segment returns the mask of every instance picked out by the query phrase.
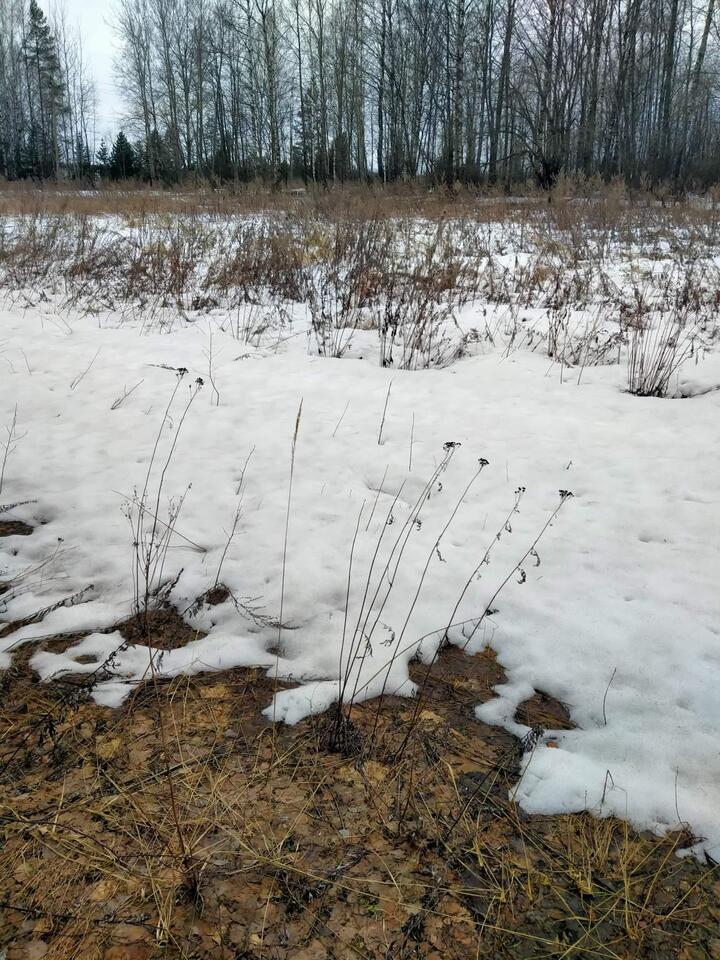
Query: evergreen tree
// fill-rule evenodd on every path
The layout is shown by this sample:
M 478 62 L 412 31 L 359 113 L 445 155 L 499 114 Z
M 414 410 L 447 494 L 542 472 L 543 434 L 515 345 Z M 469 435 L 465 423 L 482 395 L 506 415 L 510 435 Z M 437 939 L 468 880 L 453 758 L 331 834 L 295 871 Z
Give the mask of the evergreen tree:
M 74 176 L 79 179 L 90 176 L 92 172 L 89 151 L 87 143 L 81 133 L 76 136 L 75 151 L 75 163 Z
M 113 180 L 125 179 L 134 176 L 137 171 L 137 166 L 135 152 L 128 140 L 123 131 L 119 131 L 111 152 L 109 168 L 110 175 Z
M 100 145 L 96 154 L 96 163 L 98 168 L 98 172 L 102 175 L 108 175 L 110 164 L 110 153 L 104 139 L 101 139 Z
M 63 108 L 63 87 L 59 60 L 55 40 L 44 13 L 35 0 L 30 0 L 24 47 L 24 54 L 29 103 L 30 123 L 29 144 L 31 152 L 32 173 L 41 177 L 57 175 L 59 166 L 59 121 Z
M 147 141 L 139 146 L 136 155 L 138 170 L 143 179 L 152 183 L 153 179 L 152 171 L 154 167 L 154 176 L 165 185 L 176 184 L 180 176 L 175 162 L 173 151 L 168 143 L 168 138 L 161 135 L 155 127 L 151 133 Z M 153 163 L 149 163 L 152 157 Z

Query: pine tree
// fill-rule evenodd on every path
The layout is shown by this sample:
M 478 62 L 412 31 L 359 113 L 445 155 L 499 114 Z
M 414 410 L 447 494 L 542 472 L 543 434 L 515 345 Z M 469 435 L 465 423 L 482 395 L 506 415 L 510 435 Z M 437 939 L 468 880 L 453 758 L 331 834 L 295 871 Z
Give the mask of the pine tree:
M 134 150 L 123 131 L 119 131 L 110 156 L 109 169 L 110 175 L 113 180 L 118 180 L 133 177 L 137 171 L 137 164 Z
M 60 65 L 55 40 L 42 10 L 36 0 L 30 0 L 24 48 L 24 55 L 30 114 L 30 142 L 32 146 L 31 159 L 35 174 L 42 177 L 57 175 L 59 166 L 59 119 L 63 109 L 63 88 Z

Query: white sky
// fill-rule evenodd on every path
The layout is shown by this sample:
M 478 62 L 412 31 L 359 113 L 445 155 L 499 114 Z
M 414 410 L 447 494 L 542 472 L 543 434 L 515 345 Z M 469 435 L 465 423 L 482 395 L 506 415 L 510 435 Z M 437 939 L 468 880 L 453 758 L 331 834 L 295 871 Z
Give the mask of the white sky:
M 90 74 L 94 80 L 97 96 L 97 123 L 96 134 L 98 143 L 103 136 L 107 139 L 116 132 L 121 125 L 123 108 L 121 92 L 115 82 L 113 67 L 115 52 L 113 33 L 109 25 L 112 15 L 113 3 L 106 0 L 60 0 L 60 5 L 65 8 L 69 28 L 79 27 L 83 43 L 84 55 Z M 42 3 L 46 10 L 52 5 L 48 0 Z

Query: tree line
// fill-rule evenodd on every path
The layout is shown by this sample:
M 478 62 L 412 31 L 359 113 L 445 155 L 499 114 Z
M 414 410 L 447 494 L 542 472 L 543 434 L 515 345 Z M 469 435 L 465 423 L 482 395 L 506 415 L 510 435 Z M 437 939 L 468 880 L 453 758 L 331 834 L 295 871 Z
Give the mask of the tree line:
M 100 167 L 118 177 L 126 171 L 151 181 L 174 181 L 188 176 L 243 180 L 261 176 L 275 183 L 291 177 L 318 182 L 426 177 L 439 182 L 515 182 L 531 176 L 548 188 L 561 174 L 700 184 L 720 180 L 720 39 L 716 0 L 118 0 L 113 19 L 121 50 L 116 67 L 128 111 L 125 136 L 100 158 Z M 71 93 L 59 42 L 38 25 L 37 3 L 25 8 L 16 0 L 0 0 L 0 19 L 16 27 L 0 39 L 0 172 L 19 174 L 23 163 L 39 174 L 56 173 L 62 160 L 77 169 L 85 113 Z M 18 94 L 14 107 L 7 103 L 6 90 Z
M 92 168 L 94 103 L 93 85 L 84 63 L 80 37 L 68 28 L 65 18 L 59 12 L 51 22 L 35 0 L 0 0 L 0 176 L 45 178 L 56 177 L 62 172 L 79 177 L 85 177 Z

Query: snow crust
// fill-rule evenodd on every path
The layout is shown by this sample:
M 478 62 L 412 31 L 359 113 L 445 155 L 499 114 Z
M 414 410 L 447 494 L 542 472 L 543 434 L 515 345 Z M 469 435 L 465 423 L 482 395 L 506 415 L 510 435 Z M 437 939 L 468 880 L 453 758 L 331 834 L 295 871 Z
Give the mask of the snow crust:
M 0 598 L 2 619 L 19 622 L 82 591 L 78 599 L 0 639 L 0 667 L 7 668 L 18 646 L 57 633 L 88 634 L 61 653 L 37 651 L 30 662 L 46 682 L 66 673 L 98 674 L 92 694 L 101 705 L 117 706 L 151 669 L 163 676 L 256 665 L 295 685 L 267 705 L 266 716 L 292 723 L 335 702 L 343 674 L 357 700 L 388 692 L 414 695 L 406 664 L 415 655 L 429 661 L 446 629 L 464 584 L 491 544 L 491 556 L 457 609 L 448 637 L 471 652 L 491 643 L 509 678 L 477 715 L 523 736 L 530 732 L 513 720 L 518 704 L 539 689 L 566 703 L 578 729 L 546 732 L 526 755 L 516 797 L 528 811 L 549 812 L 585 810 L 628 817 L 635 825 L 663 831 L 687 821 L 712 856 L 720 855 L 720 393 L 717 361 L 686 365 L 677 381 L 679 399 L 642 399 L 625 393 L 625 365 L 587 367 L 579 378 L 536 352 L 488 345 L 446 369 L 406 372 L 376 366 L 376 334 L 358 331 L 344 360 L 309 356 L 300 307 L 290 336 L 254 348 L 221 331 L 222 313 L 176 320 L 164 333 L 105 316 L 59 315 L 51 304 L 1 309 L 0 430 L 16 410 L 21 438 L 8 459 L 1 504 L 30 500 L 2 515 L 32 524 L 33 535 L 0 538 L 0 580 L 18 585 Z M 164 425 L 150 487 L 152 495 L 197 377 L 207 381 L 188 411 L 162 485 L 160 516 L 184 497 L 165 563 L 173 604 L 203 634 L 179 650 L 157 651 L 125 642 L 113 628 L 131 613 L 133 547 L 127 504 L 139 493 L 177 376 L 174 368 L 188 369 Z M 492 599 L 557 506 L 561 488 L 573 493 L 519 574 Z M 360 614 L 368 582 L 384 591 L 393 582 L 386 605 L 366 622 Z M 281 593 L 292 440 L 301 400 L 285 558 L 285 591 Z M 238 601 L 192 607 L 219 579 Z M 395 567 L 390 550 L 406 524 L 406 545 Z M 209 330 L 218 402 L 208 379 Z M 527 488 L 507 530 L 504 526 L 520 487 Z M 481 322 L 477 304 L 464 310 L 464 323 Z M 112 403 L 139 380 L 139 385 L 115 410 Z M 491 601 L 494 610 L 474 632 L 474 625 Z M 361 637 L 357 658 L 349 659 L 353 635 Z M 241 517 L 228 546 L 237 507 Z

